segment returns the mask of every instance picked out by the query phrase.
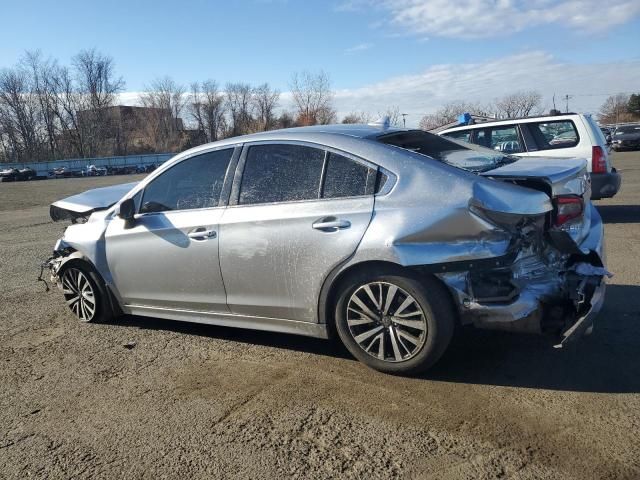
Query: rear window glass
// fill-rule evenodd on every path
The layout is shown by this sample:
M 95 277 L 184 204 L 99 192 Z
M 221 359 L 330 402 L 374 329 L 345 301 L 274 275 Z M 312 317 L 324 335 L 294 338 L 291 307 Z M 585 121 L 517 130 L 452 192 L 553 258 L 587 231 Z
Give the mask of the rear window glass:
M 579 136 L 577 131 L 573 122 L 569 120 L 559 120 L 561 121 L 541 122 L 533 122 L 527 124 L 537 143 L 541 149 L 558 149 L 575 147 L 579 142 Z
M 378 137 L 378 141 L 387 144 L 392 145 L 424 155 L 448 164 L 455 167 L 475 172 L 490 170 L 500 165 L 516 161 L 517 157 L 508 156 L 502 152 L 471 144 L 422 131 L 415 130 L 390 134 Z

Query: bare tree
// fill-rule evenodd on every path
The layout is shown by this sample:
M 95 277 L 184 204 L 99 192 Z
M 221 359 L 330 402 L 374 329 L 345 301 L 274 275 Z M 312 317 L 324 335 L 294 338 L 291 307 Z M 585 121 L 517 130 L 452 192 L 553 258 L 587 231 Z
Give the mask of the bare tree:
M 496 113 L 499 118 L 508 118 L 526 117 L 532 115 L 539 115 L 542 111 L 542 95 L 536 91 L 519 91 L 505 96 L 495 101 L 495 109 Z
M 228 83 L 226 86 L 226 104 L 230 117 L 231 122 L 230 129 L 230 136 L 234 136 L 246 134 L 252 131 L 254 119 L 252 113 L 252 89 L 250 85 L 246 83 Z
M 54 113 L 58 123 L 61 133 L 61 138 L 59 145 L 63 155 L 71 155 L 79 157 L 85 157 L 86 149 L 85 150 L 84 131 L 79 122 L 78 114 L 83 105 L 83 95 L 77 90 L 70 70 L 66 67 L 61 67 L 52 72 L 51 82 L 56 93 L 57 97 L 56 107 Z
M 145 113 L 148 127 L 147 132 L 156 152 L 162 152 L 173 151 L 180 148 L 183 126 L 180 116 L 186 102 L 184 87 L 169 77 L 165 76 L 154 80 L 140 97 L 141 104 L 148 109 Z
M 253 89 L 252 97 L 258 128 L 263 131 L 270 130 L 275 122 L 274 112 L 277 106 L 280 95 L 280 91 L 271 88 L 268 83 L 265 83 Z
M 379 113 L 379 117 L 389 117 L 389 125 L 399 125 L 401 121 L 401 115 L 400 110 L 398 106 L 391 106 L 381 113 Z
M 293 114 L 287 111 L 283 111 L 277 119 L 276 122 L 276 128 L 290 128 L 295 126 L 295 120 Z
M 633 114 L 628 111 L 630 96 L 626 94 L 620 93 L 608 97 L 603 104 L 600 109 L 599 115 L 598 115 L 600 123 L 607 124 L 611 124 L 623 122 L 632 121 L 636 118 Z
M 192 84 L 189 108 L 191 115 L 196 122 L 197 128 L 205 141 L 210 142 L 215 141 L 224 135 L 224 130 L 226 125 L 225 118 L 225 108 L 224 95 L 220 91 L 216 82 L 211 79 L 201 83 L 196 82 Z
M 6 69 L 0 72 L 0 130 L 14 161 L 37 160 L 40 152 L 41 140 L 39 133 L 38 117 L 39 113 L 37 97 L 33 94 L 28 74 L 24 69 L 15 68 L 13 69 Z
M 336 113 L 332 106 L 332 103 L 334 95 L 331 89 L 331 84 L 329 76 L 323 71 L 312 73 L 308 71 L 293 74 L 290 85 L 292 95 L 297 111 L 297 123 L 301 125 L 309 125 L 330 123 L 336 120 Z
M 83 130 L 82 135 L 85 153 L 90 156 L 98 154 L 104 147 L 103 143 L 113 132 L 112 118 L 107 109 L 114 105 L 117 95 L 124 87 L 123 79 L 114 75 L 115 64 L 112 58 L 102 54 L 94 49 L 89 50 L 83 50 L 72 59 L 76 80 L 76 89 L 79 94 L 78 99 L 80 104 L 76 106 L 79 113 L 78 126 Z
M 419 121 L 419 127 L 424 130 L 430 130 L 454 121 L 463 113 L 482 114 L 485 110 L 478 102 L 470 102 L 462 100 L 457 100 L 445 104 L 433 114 L 426 115 Z
M 341 123 L 346 124 L 363 124 L 371 122 L 372 117 L 369 113 L 362 111 L 358 112 L 352 112 L 347 115 L 343 118 Z
M 60 100 L 56 86 L 55 79 L 59 68 L 56 61 L 49 59 L 43 59 L 42 54 L 38 51 L 26 53 L 21 63 L 24 69 L 30 74 L 31 80 L 31 90 L 38 102 L 40 127 L 43 131 L 44 140 L 47 146 L 49 159 L 56 158 L 60 155 L 58 144 L 58 137 L 59 131 L 56 112 L 59 107 Z

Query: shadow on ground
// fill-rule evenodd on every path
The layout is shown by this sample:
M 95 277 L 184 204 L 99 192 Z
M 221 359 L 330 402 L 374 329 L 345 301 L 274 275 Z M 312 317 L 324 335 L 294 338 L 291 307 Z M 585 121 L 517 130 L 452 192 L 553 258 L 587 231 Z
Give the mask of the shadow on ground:
M 640 286 L 609 285 L 604 307 L 597 319 L 594 333 L 570 346 L 559 350 L 553 348 L 553 338 L 469 329 L 462 332 L 436 366 L 422 376 L 424 380 L 571 391 L 611 393 L 640 393 Z M 338 358 L 352 358 L 339 342 L 289 335 L 186 323 L 132 316 L 127 316 L 118 321 L 125 325 L 148 329 L 159 329 L 188 334 L 285 349 Z
M 602 218 L 604 223 L 609 224 L 632 223 L 640 223 L 640 205 L 598 205 L 597 208 Z

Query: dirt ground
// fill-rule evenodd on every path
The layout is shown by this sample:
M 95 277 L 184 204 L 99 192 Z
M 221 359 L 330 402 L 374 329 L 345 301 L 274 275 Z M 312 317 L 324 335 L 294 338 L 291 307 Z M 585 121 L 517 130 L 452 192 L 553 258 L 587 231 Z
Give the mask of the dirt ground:
M 44 284 L 36 282 L 39 262 L 46 257 L 65 226 L 48 220 L 49 202 L 95 186 L 132 181 L 139 177 L 58 180 L 0 185 L 0 478 L 393 478 L 456 479 L 471 478 L 628 479 L 640 477 L 640 153 L 615 154 L 614 164 L 623 172 L 623 189 L 615 199 L 597 202 L 605 220 L 609 269 L 615 273 L 593 335 L 567 350 L 553 350 L 550 339 L 471 330 L 464 332 L 436 367 L 422 378 L 400 378 L 377 373 L 354 360 L 336 343 L 300 337 L 205 326 L 128 316 L 110 324 L 80 324 L 67 311 L 59 291 L 44 293 Z

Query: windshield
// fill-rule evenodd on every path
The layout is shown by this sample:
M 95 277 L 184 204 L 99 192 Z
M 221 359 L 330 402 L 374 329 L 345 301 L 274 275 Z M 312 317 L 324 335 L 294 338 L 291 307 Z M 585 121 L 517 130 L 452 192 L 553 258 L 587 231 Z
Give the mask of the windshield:
M 640 125 L 632 125 L 630 126 L 626 126 L 618 127 L 615 132 L 615 136 L 620 135 L 632 133 L 640 133 Z
M 422 154 L 456 167 L 473 172 L 483 172 L 491 170 L 503 165 L 517 161 L 518 157 L 507 155 L 491 149 L 457 140 L 446 138 L 423 131 L 410 131 L 398 132 L 379 137 L 378 141 Z

